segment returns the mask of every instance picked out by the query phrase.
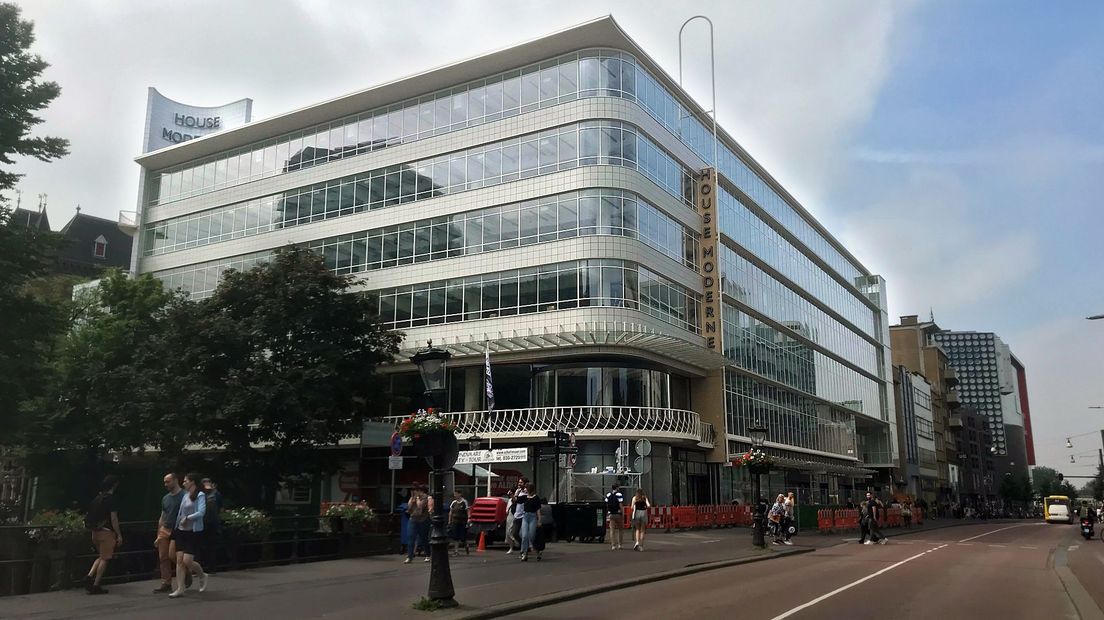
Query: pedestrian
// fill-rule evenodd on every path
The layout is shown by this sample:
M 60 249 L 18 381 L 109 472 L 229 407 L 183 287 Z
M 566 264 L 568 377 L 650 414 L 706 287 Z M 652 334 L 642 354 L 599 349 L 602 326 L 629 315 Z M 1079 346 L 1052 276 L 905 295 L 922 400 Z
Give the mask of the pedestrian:
M 537 547 L 536 543 L 537 533 L 541 523 L 540 509 L 542 504 L 541 498 L 536 494 L 534 485 L 530 482 L 525 489 L 524 499 L 522 503 L 523 512 L 521 530 L 521 552 L 520 559 L 527 562 L 530 546 Z M 538 546 L 537 551 L 538 562 L 542 557 L 542 551 Z
M 92 544 L 98 555 L 85 578 L 85 586 L 89 595 L 105 594 L 109 591 L 101 586 L 109 561 L 113 558 L 114 550 L 123 543 L 114 494 L 119 484 L 118 477 L 108 474 L 101 483 L 99 492 L 90 504 L 86 513 L 85 524 L 91 535 Z
M 606 505 L 607 519 L 612 550 L 621 550 L 623 541 L 624 517 L 623 511 L 624 501 L 624 497 L 618 484 L 614 482 L 611 492 L 606 495 Z
M 773 544 L 783 544 L 782 533 L 782 524 L 785 514 L 785 508 L 784 506 L 785 496 L 780 494 L 776 496 L 775 502 L 770 509 L 768 514 Z
M 468 539 L 469 513 L 469 504 L 460 491 L 453 491 L 454 498 L 450 505 L 448 519 L 450 538 L 457 544 L 453 555 L 459 555 L 459 551 L 462 544 L 465 554 L 470 554 Z
M 174 569 L 176 562 L 176 545 L 172 538 L 172 532 L 178 519 L 180 505 L 184 492 L 175 473 L 169 473 L 164 476 L 163 481 L 167 493 L 161 498 L 161 511 L 154 545 L 158 553 L 158 561 L 161 581 L 161 585 L 152 592 L 157 593 L 167 593 L 172 591 L 172 585 Z M 191 578 L 187 575 L 186 588 L 191 586 Z
M 864 544 L 869 536 L 871 536 L 870 532 L 869 517 L 870 513 L 868 503 L 864 501 L 859 504 L 860 518 L 860 535 L 859 544 Z M 868 498 L 871 496 L 868 492 Z
M 201 537 L 204 529 L 204 518 L 206 510 L 206 496 L 200 487 L 201 480 L 198 474 L 190 473 L 185 476 L 183 485 L 185 492 L 181 500 L 177 522 L 173 532 L 173 537 L 176 543 L 176 589 L 168 595 L 173 598 L 182 596 L 185 590 L 184 575 L 191 573 L 199 579 L 199 592 L 204 592 L 207 586 L 208 578 L 201 565 L 195 558 L 202 541 Z
M 407 549 L 407 556 L 403 563 L 411 564 L 419 544 L 425 553 L 424 562 L 430 562 L 428 550 L 430 526 L 430 517 L 434 509 L 433 499 L 428 495 L 428 487 L 419 484 L 412 490 L 412 494 L 408 501 L 406 510 L 409 517 L 410 533 Z
M 512 513 L 514 518 L 511 531 L 513 540 L 518 544 L 519 553 L 524 554 L 528 552 L 527 548 L 522 546 L 522 531 L 524 512 L 524 505 L 527 498 L 527 487 L 529 483 L 527 478 L 522 477 L 519 481 L 518 486 L 514 491 L 513 502 L 509 507 L 509 511 Z M 510 554 L 514 550 L 512 545 L 506 554 Z
M 631 522 L 634 533 L 634 550 L 639 551 L 643 551 L 643 544 L 648 521 L 648 509 L 651 503 L 643 489 L 638 489 L 632 500 L 632 507 L 633 509 Z
M 512 490 L 507 493 L 506 500 L 507 506 L 504 533 L 504 537 L 508 547 L 507 554 L 511 554 L 514 548 L 520 546 L 520 541 L 515 533 L 515 509 L 514 498 L 515 492 Z
M 874 543 L 886 544 L 887 540 L 880 528 L 878 521 L 879 517 L 884 515 L 884 506 L 879 499 L 875 498 L 872 492 L 868 492 L 866 503 L 868 527 L 870 534 L 870 540 L 865 544 L 876 544 Z
M 220 546 L 221 530 L 220 513 L 224 506 L 222 493 L 218 491 L 217 484 L 209 478 L 203 478 L 202 483 L 203 490 L 206 496 L 206 509 L 203 533 L 201 537 L 201 551 L 200 560 L 203 565 L 207 567 L 206 573 L 214 575 L 217 564 L 217 552 Z
M 793 544 L 791 540 L 792 532 L 795 528 L 795 513 L 796 499 L 793 491 L 787 493 L 786 497 L 783 504 L 784 512 L 782 524 L 783 543 L 789 546 Z
M 912 508 L 910 503 L 906 502 L 906 503 L 902 505 L 901 512 L 903 524 L 906 529 L 911 529 L 912 512 Z
M 853 500 L 849 497 L 846 503 L 846 508 L 849 510 L 853 510 L 857 507 L 856 506 Z

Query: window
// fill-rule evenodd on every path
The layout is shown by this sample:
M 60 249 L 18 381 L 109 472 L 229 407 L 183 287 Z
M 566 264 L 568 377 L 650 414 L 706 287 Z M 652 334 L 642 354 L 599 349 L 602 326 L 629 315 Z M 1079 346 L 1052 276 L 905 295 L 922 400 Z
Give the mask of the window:
M 93 243 L 93 253 L 95 258 L 106 258 L 106 253 L 107 241 L 101 234 Z

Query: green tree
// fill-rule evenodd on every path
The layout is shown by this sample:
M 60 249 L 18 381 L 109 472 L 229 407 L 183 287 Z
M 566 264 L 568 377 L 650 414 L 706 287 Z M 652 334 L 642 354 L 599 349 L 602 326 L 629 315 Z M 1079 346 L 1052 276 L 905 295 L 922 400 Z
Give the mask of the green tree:
M 350 292 L 352 277 L 336 275 L 326 268 L 321 257 L 305 249 L 291 248 L 277 252 L 273 259 L 246 272 L 228 272 L 213 296 L 198 304 L 198 317 L 185 334 L 167 337 L 180 348 L 164 352 L 190 361 L 190 389 L 196 402 L 206 403 L 194 426 L 199 436 L 209 443 L 226 447 L 226 458 L 261 475 L 270 490 L 281 474 L 315 473 L 322 447 L 359 433 L 361 420 L 381 410 L 385 391 L 382 378 L 375 370 L 397 353 L 401 336 L 378 322 L 376 308 L 365 296 Z
M 29 51 L 35 40 L 32 22 L 20 19 L 20 8 L 11 3 L 1 3 L 0 8 L 0 164 L 7 166 L 14 164 L 13 156 L 33 157 L 43 161 L 49 161 L 67 155 L 68 140 L 55 137 L 31 137 L 30 132 L 34 126 L 44 121 L 36 114 L 47 107 L 60 93 L 60 87 L 54 82 L 41 80 L 41 74 L 49 65 L 39 56 Z M 13 188 L 21 175 L 0 167 L 0 192 Z
M 11 210 L 0 204 L 0 429 L 0 445 L 11 446 L 20 443 L 26 419 L 25 412 L 33 400 L 42 398 L 47 364 L 56 337 L 64 328 L 66 319 L 64 309 L 42 299 L 31 290 L 31 283 L 52 271 L 57 250 L 63 241 L 60 235 L 30 227 L 25 227 L 11 221 Z
M 1032 482 L 1037 495 L 1044 498 L 1051 495 L 1055 495 L 1055 492 L 1059 486 L 1058 477 L 1059 472 L 1051 468 L 1041 466 L 1037 466 L 1031 469 Z

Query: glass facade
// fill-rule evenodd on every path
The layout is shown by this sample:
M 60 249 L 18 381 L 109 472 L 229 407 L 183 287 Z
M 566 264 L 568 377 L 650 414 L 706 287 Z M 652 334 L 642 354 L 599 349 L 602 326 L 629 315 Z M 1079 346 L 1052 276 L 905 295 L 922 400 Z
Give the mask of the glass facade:
M 872 338 L 877 338 L 874 316 L 877 311 L 860 300 L 858 290 L 846 287 L 827 273 L 780 234 L 757 216 L 736 197 L 722 187 L 718 187 L 718 200 L 722 232 L 806 291 L 831 307 Z
M 391 166 L 189 215 L 149 224 L 145 235 L 144 250 L 147 255 L 176 251 L 299 225 L 500 184 L 582 166 L 599 165 L 625 166 L 638 170 L 687 205 L 692 205 L 692 174 L 633 125 L 612 121 L 588 121 L 396 166 Z
M 591 306 L 621 307 L 638 310 L 688 331 L 699 333 L 700 296 L 634 263 L 614 260 L 569 261 L 568 262 L 425 283 L 376 291 L 381 319 L 395 328 L 403 328 Z
M 741 312 L 730 304 L 723 304 L 723 333 L 724 353 L 735 366 L 852 410 L 876 416 L 880 410 L 878 383 L 803 342 L 750 315 Z
M 855 427 L 852 413 L 834 408 L 791 391 L 754 380 L 730 369 L 725 372 L 725 398 L 729 433 L 748 437 L 748 428 L 758 421 L 769 430 L 768 441 L 845 456 L 854 456 L 856 441 Z
M 826 313 L 807 299 L 783 284 L 746 259 L 723 245 L 719 250 L 721 268 L 723 292 L 739 302 L 789 327 L 812 342 L 820 345 L 860 368 L 878 377 L 877 347 Z
M 535 373 L 533 379 L 533 407 L 571 406 L 629 406 L 667 408 L 672 406 L 670 377 L 666 372 L 641 368 L 607 367 L 569 367 L 541 370 Z
M 696 235 L 632 192 L 609 189 L 593 189 L 544 197 L 533 200 L 337 236 L 310 242 L 307 246 L 323 255 L 327 263 L 340 275 L 517 247 L 583 236 L 603 235 L 622 236 L 640 240 L 689 268 L 696 269 Z

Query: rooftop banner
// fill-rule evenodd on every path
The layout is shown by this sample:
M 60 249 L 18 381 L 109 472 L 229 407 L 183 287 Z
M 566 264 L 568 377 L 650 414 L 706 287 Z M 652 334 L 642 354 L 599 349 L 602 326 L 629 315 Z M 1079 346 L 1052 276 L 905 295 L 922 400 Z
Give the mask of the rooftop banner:
M 252 99 L 247 98 L 215 107 L 203 107 L 190 105 L 175 101 L 162 95 L 154 87 L 149 87 L 145 128 L 143 139 L 143 154 L 248 123 L 251 119 Z

